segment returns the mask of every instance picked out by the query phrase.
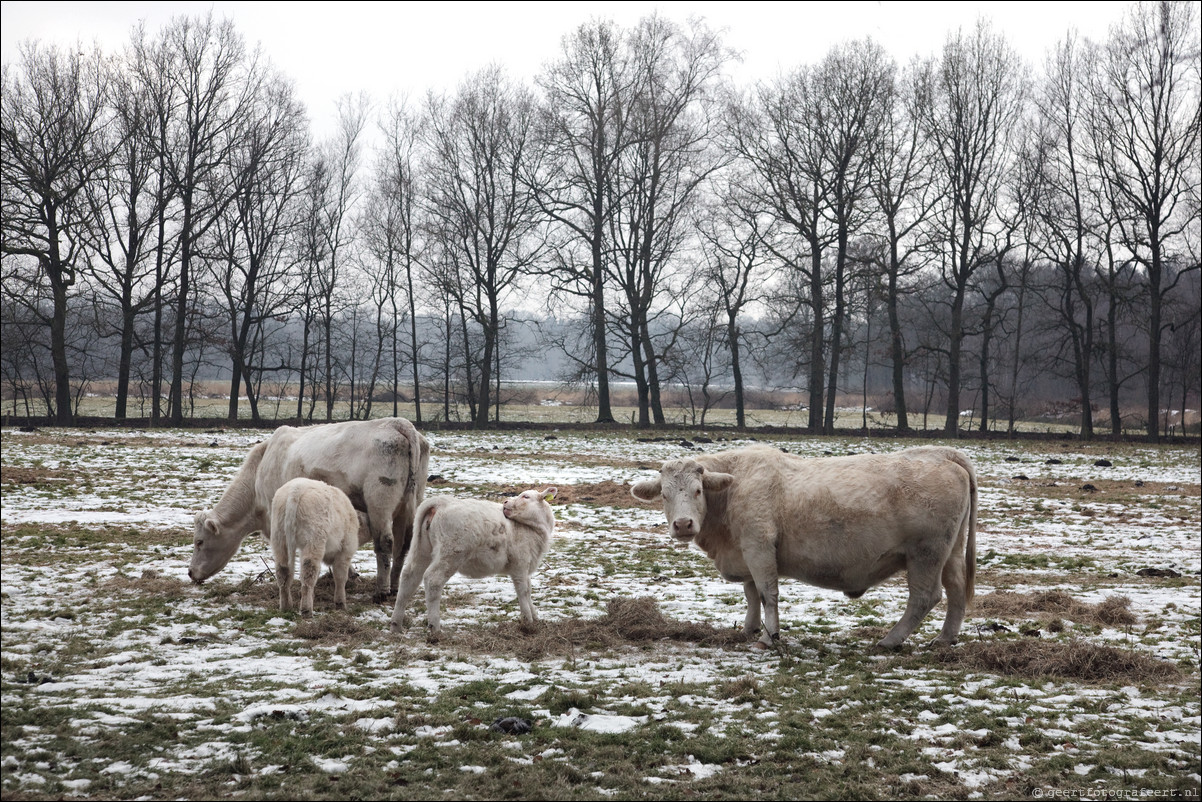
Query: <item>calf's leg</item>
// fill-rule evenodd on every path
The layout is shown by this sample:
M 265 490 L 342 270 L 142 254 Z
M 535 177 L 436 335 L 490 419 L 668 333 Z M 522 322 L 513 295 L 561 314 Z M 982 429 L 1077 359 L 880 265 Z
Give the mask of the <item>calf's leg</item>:
M 440 612 L 440 603 L 442 589 L 449 580 L 458 571 L 459 563 L 453 555 L 437 554 L 424 576 L 425 593 L 427 609 L 427 621 L 431 637 L 437 638 L 441 635 Z
M 421 541 L 412 548 L 400 576 L 400 583 L 390 624 L 390 631 L 397 635 L 408 626 L 407 608 L 422 582 L 423 576 L 431 562 L 431 555 L 428 543 Z
M 281 537 L 271 541 L 272 550 L 276 566 L 276 576 L 279 593 L 280 610 L 291 610 L 293 607 L 292 590 L 291 586 L 292 580 L 293 556 L 289 555 L 286 544 L 281 542 Z
M 316 582 L 320 572 L 321 562 L 320 558 L 315 558 L 308 553 L 302 556 L 300 576 L 302 589 L 300 608 L 302 616 L 311 616 L 314 608 L 314 591 Z
M 349 551 L 337 555 L 331 567 L 334 583 L 334 604 L 337 609 L 344 609 L 346 605 L 346 588 L 353 552 Z
M 531 626 L 539 620 L 531 600 L 531 588 L 529 575 L 524 572 L 516 572 L 510 576 L 515 587 L 523 621 Z

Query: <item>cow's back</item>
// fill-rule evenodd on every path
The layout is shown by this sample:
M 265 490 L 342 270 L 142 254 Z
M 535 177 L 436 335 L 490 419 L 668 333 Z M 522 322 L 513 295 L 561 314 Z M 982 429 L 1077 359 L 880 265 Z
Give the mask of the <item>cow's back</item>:
M 773 551 L 779 573 L 829 588 L 860 590 L 880 580 L 875 574 L 889 575 L 900 568 L 906 554 L 930 537 L 953 542 L 967 508 L 970 476 L 963 467 L 948 459 L 908 458 L 901 455 L 861 455 L 845 457 L 803 458 L 763 446 L 699 457 L 705 468 L 735 475 L 721 505 L 711 505 L 699 544 L 715 531 L 726 529 L 730 549 L 746 554 L 750 550 Z M 731 554 L 727 563 L 734 566 L 739 561 Z

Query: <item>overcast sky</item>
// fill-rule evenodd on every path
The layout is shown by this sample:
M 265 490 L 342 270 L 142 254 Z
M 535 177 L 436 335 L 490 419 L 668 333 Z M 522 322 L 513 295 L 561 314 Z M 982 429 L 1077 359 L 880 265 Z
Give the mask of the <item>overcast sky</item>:
M 625 27 L 654 11 L 682 23 L 691 14 L 705 18 L 711 27 L 725 31 L 724 42 L 744 55 L 744 62 L 730 72 L 740 83 L 750 83 L 818 60 L 836 43 L 870 35 L 901 63 L 937 52 L 950 32 L 971 26 L 985 16 L 1033 66 L 1039 67 L 1046 51 L 1074 27 L 1083 35 L 1101 40 L 1132 4 L 1123 2 L 652 2 L 25 2 L 0 2 L 2 62 L 14 62 L 17 42 L 31 38 L 65 44 L 98 42 L 105 52 L 115 52 L 128 40 L 131 29 L 142 19 L 154 33 L 174 16 L 203 14 L 212 8 L 215 18 L 232 18 L 250 45 L 258 44 L 281 72 L 294 79 L 319 136 L 331 131 L 336 100 L 341 94 L 367 91 L 376 102 L 395 94 L 420 99 L 428 89 L 452 90 L 463 77 L 496 60 L 515 78 L 528 82 L 557 54 L 563 34 L 594 17 L 611 19 Z

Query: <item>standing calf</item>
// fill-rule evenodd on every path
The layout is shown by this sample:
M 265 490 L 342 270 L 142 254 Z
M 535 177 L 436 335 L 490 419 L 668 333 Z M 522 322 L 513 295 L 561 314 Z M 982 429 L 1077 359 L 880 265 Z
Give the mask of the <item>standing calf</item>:
M 400 633 L 408 624 L 405 608 L 424 579 L 428 620 L 431 637 L 440 636 L 440 598 L 443 585 L 457 573 L 473 578 L 506 574 L 513 580 L 524 623 L 531 624 L 538 620 L 530 598 L 530 575 L 538 566 L 549 547 L 555 523 L 550 503 L 558 489 L 550 486 L 542 491 L 528 490 L 502 503 L 488 501 L 435 497 L 422 503 L 416 512 L 413 541 L 403 571 L 390 626 L 392 633 Z
M 274 495 L 271 507 L 271 546 L 275 558 L 281 610 L 293 610 L 292 579 L 296 557 L 300 557 L 300 577 L 302 588 L 300 610 L 302 615 L 311 615 L 314 607 L 314 588 L 323 562 L 331 566 L 334 582 L 334 601 L 337 608 L 345 608 L 345 587 L 352 559 L 359 546 L 373 537 L 365 517 L 355 510 L 350 500 L 343 491 L 321 481 L 304 478 L 295 478 L 282 485 Z

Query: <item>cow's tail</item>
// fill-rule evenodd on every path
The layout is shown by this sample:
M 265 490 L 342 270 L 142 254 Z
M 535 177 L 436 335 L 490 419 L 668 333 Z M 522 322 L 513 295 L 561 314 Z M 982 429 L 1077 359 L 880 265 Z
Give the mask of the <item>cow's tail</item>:
M 409 447 L 409 458 L 407 462 L 408 475 L 405 484 L 405 495 L 419 504 L 423 499 L 427 478 L 429 454 L 428 442 L 424 439 L 411 422 L 403 418 L 394 418 L 392 422 L 395 429 L 406 441 Z
M 974 597 L 975 591 L 976 557 L 976 536 L 978 505 L 978 481 L 973 464 L 969 458 L 961 452 L 955 451 L 953 460 L 968 473 L 970 488 L 970 506 L 966 539 L 965 564 L 965 604 L 971 602 Z

